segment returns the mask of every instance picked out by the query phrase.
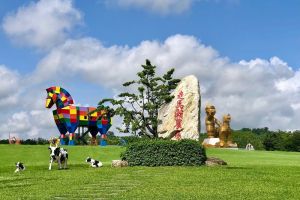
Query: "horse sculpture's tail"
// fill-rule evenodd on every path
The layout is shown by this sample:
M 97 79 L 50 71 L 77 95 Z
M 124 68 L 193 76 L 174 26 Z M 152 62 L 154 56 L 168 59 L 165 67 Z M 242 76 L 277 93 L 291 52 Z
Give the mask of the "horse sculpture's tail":
M 94 140 L 99 131 L 101 138 L 100 145 L 106 145 L 106 134 L 108 130 L 111 126 L 111 120 L 109 114 L 104 110 L 97 111 L 89 115 L 90 112 L 95 111 L 96 108 L 92 107 L 82 107 L 73 105 L 74 102 L 70 94 L 64 89 L 60 87 L 51 87 L 47 89 L 48 95 L 46 99 L 46 107 L 51 108 L 55 104 L 57 108 L 56 110 L 53 110 L 53 114 L 55 122 L 60 132 L 61 136 L 61 144 L 64 144 L 65 135 L 69 132 L 69 145 L 74 145 L 75 132 L 78 127 L 87 127 Z

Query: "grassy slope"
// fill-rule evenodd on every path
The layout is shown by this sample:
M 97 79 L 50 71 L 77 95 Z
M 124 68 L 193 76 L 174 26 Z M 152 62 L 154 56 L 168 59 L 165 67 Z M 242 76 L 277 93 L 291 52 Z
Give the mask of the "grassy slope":
M 221 158 L 227 161 L 229 165 L 225 167 L 158 167 L 154 168 L 142 167 L 114 168 L 110 167 L 111 160 L 118 159 L 119 155 L 123 148 L 110 146 L 106 147 L 101 147 L 80 146 L 68 147 L 70 158 L 68 170 L 57 170 L 57 164 L 55 164 L 52 171 L 48 171 L 48 151 L 47 146 L 26 146 L 0 145 L 0 199 L 252 199 L 300 199 L 300 153 L 254 151 L 250 152 L 239 150 L 209 149 L 207 155 Z M 90 168 L 84 161 L 88 155 L 104 162 L 104 167 L 99 169 Z M 23 161 L 27 168 L 23 173 L 13 174 L 15 161 Z

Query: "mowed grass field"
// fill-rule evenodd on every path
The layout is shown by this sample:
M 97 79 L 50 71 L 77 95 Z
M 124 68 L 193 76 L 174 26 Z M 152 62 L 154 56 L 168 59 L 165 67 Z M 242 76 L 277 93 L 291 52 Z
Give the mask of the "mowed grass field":
M 291 199 L 300 200 L 300 153 L 290 152 L 277 152 L 213 149 L 207 149 L 207 155 L 221 158 L 228 162 L 228 166 L 212 167 L 139 167 L 111 168 L 111 160 L 119 158 L 120 152 L 124 151 L 124 147 L 112 146 L 103 147 L 83 146 L 66 146 L 69 152 L 69 170 L 58 170 L 57 163 L 53 165 L 52 171 L 48 171 L 49 157 L 48 146 L 6 145 L 0 145 L 0 199 L 126 199 L 239 199 L 248 200 L 261 199 Z M 85 160 L 88 155 L 104 162 L 104 167 L 97 169 L 89 167 Z M 24 162 L 27 168 L 24 172 L 14 174 L 15 168 L 14 163 L 18 161 Z

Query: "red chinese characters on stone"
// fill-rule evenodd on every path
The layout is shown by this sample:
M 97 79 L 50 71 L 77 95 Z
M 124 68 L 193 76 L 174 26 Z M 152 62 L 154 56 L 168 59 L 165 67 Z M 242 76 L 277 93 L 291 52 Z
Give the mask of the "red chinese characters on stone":
M 175 113 L 175 120 L 176 122 L 175 127 L 177 130 L 177 134 L 176 132 L 175 137 L 177 140 L 181 139 L 181 136 L 180 129 L 182 129 L 183 112 L 184 106 L 182 104 L 183 98 L 184 100 L 183 96 L 183 92 L 181 90 L 177 96 L 177 101 Z

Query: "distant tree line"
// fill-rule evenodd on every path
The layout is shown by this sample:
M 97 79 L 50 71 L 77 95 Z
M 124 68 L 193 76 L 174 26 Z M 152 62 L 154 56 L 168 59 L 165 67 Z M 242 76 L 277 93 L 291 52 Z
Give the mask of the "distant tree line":
M 300 152 L 300 130 L 292 131 L 283 131 L 279 130 L 275 131 L 271 131 L 267 126 L 263 128 L 252 128 L 254 129 L 247 128 L 243 128 L 239 130 L 232 130 L 232 137 L 233 141 L 237 143 L 239 148 L 244 148 L 249 142 L 253 145 L 256 150 L 263 150 L 272 151 L 276 150 L 281 151 L 293 151 Z M 202 141 L 206 138 L 206 134 L 200 134 L 200 141 Z
M 276 131 L 272 131 L 265 127 L 263 128 L 252 128 L 254 129 L 247 128 L 243 128 L 239 130 L 232 130 L 232 137 L 233 141 L 237 143 L 239 148 L 245 148 L 248 143 L 252 144 L 256 150 L 260 150 L 275 151 L 273 150 L 282 151 L 293 151 L 300 152 L 300 130 L 292 131 L 282 131 L 280 130 Z M 132 143 L 137 141 L 144 140 L 151 140 L 151 138 L 145 136 L 141 137 L 133 136 L 121 137 L 115 136 L 113 132 L 110 132 L 107 136 L 107 143 L 110 145 L 124 145 Z M 48 139 L 38 138 L 36 139 L 31 139 L 21 140 L 21 144 L 30 145 L 42 145 L 49 144 Z M 204 134 L 200 134 L 200 144 L 206 137 L 207 139 L 207 134 L 203 133 Z M 0 144 L 9 144 L 8 138 L 3 140 L 0 140 Z
M 49 141 L 47 139 L 39 138 L 36 138 L 32 139 L 28 139 L 20 140 L 20 143 L 26 145 L 42 145 L 49 144 Z M 0 144 L 9 144 L 9 140 L 7 139 L 2 139 L 4 140 L 0 140 Z
M 125 136 L 123 137 L 115 136 L 113 132 L 109 131 L 106 138 L 108 146 L 109 145 L 118 145 L 122 146 L 139 141 L 150 140 L 151 138 L 144 136 L 140 137 L 134 136 Z M 47 139 L 39 138 L 34 138 L 32 139 L 28 139 L 20 140 L 20 143 L 23 145 L 49 145 L 49 141 Z M 0 139 L 0 144 L 9 144 L 9 140 L 7 139 L 2 139 L 1 141 Z M 76 145 L 85 145 L 79 141 L 75 138 L 76 142 Z M 100 137 L 101 136 L 97 136 L 97 143 L 99 143 Z M 86 140 L 89 141 L 88 136 L 86 136 Z M 68 140 L 66 140 L 66 144 L 68 144 Z

